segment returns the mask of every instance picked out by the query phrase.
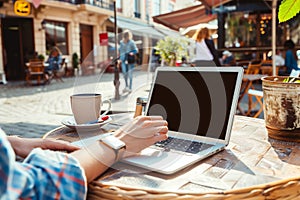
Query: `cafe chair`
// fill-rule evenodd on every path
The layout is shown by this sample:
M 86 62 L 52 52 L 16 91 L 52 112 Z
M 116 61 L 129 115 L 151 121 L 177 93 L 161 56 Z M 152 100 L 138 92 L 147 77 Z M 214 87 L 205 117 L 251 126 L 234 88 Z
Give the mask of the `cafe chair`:
M 26 76 L 25 78 L 26 82 L 28 85 L 32 85 L 32 81 L 36 81 L 38 85 L 44 83 L 45 80 L 44 67 L 43 61 L 39 60 L 30 60 L 29 63 L 26 64 Z
M 250 63 L 250 61 L 248 60 L 236 60 L 236 66 L 239 66 L 245 68 L 243 69 L 247 69 L 247 68 Z
M 250 75 L 254 75 L 259 74 L 259 73 L 261 69 L 261 63 L 258 63 L 258 61 L 254 61 L 250 63 L 245 71 L 244 75 L 245 74 Z M 240 91 L 243 93 L 247 93 L 247 90 L 250 88 L 254 89 L 254 85 L 253 87 L 252 82 L 251 80 L 250 87 L 248 87 L 249 83 L 249 80 L 244 80 L 243 78 L 242 88 L 245 88 Z
M 261 74 L 268 75 L 268 76 L 272 76 L 273 74 L 273 61 L 271 60 L 263 60 L 261 63 Z M 276 66 L 276 72 L 277 76 L 279 73 L 279 69 L 280 71 L 281 66 Z
M 259 117 L 263 110 L 263 91 L 258 90 L 254 89 L 249 89 L 247 93 L 248 93 L 249 97 L 248 106 L 248 110 L 247 115 L 249 116 L 253 116 L 255 118 Z M 254 97 L 256 101 L 254 103 L 253 101 L 253 97 Z M 259 107 L 258 110 L 254 110 L 257 109 L 257 106 Z
M 261 63 L 256 64 L 250 63 L 245 71 L 245 74 L 259 74 L 261 66 Z
M 75 70 L 73 66 L 68 66 L 68 60 L 64 58 L 63 57 L 63 61 L 62 63 L 64 70 L 65 71 L 63 76 L 67 77 L 71 77 L 74 76 L 75 72 Z

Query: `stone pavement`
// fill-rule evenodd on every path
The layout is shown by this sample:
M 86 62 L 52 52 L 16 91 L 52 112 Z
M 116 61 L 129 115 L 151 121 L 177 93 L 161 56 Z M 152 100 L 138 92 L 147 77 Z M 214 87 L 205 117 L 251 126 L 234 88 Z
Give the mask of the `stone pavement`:
M 125 84 L 122 76 L 120 73 L 120 83 L 121 81 L 120 92 L 121 96 L 120 100 L 115 100 L 115 88 L 113 84 L 114 74 L 110 73 L 106 73 L 98 75 L 83 76 L 68 78 L 63 78 L 64 82 L 63 83 L 54 81 L 48 85 L 36 86 L 26 86 L 24 82 L 9 82 L 5 85 L 0 85 L 0 127 L 8 134 L 13 134 L 20 135 L 24 137 L 40 137 L 49 131 L 61 125 L 62 120 L 72 115 L 70 105 L 70 95 L 83 89 L 86 91 L 99 92 L 103 94 L 105 99 L 111 99 L 112 103 L 112 110 L 125 112 L 130 111 L 134 111 L 136 98 L 139 96 L 146 96 L 150 86 L 150 82 L 152 78 L 152 74 L 141 71 L 135 71 L 133 81 L 133 89 L 132 93 L 122 93 Z
M 115 100 L 115 89 L 113 83 L 114 77 L 114 73 L 107 73 L 95 75 L 64 78 L 64 83 L 53 81 L 49 85 L 35 86 L 26 86 L 24 82 L 9 82 L 5 85 L 0 85 L 0 127 L 8 134 L 14 134 L 26 137 L 41 137 L 47 132 L 61 125 L 61 121 L 66 118 L 71 116 L 70 99 L 70 95 L 82 91 L 98 92 L 103 94 L 105 99 L 111 99 L 113 112 L 125 112 L 134 111 L 136 99 L 138 97 L 147 97 L 151 84 L 153 73 L 138 70 L 134 72 L 133 85 L 133 89 L 131 93 L 122 93 L 125 84 L 122 76 L 120 73 L 120 92 L 121 96 L 120 100 Z M 246 102 L 242 104 L 246 107 Z

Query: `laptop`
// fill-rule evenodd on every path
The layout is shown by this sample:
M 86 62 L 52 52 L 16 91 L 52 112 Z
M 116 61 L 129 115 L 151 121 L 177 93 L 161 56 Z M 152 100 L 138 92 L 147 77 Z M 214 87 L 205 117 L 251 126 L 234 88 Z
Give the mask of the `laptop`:
M 143 150 L 140 155 L 123 159 L 123 162 L 149 170 L 165 174 L 172 174 L 222 150 L 228 145 L 232 128 L 233 120 L 236 110 L 243 73 L 242 67 L 161 67 L 156 69 L 154 78 L 146 106 L 145 115 L 160 115 L 168 121 L 169 132 L 167 140 L 159 142 Z

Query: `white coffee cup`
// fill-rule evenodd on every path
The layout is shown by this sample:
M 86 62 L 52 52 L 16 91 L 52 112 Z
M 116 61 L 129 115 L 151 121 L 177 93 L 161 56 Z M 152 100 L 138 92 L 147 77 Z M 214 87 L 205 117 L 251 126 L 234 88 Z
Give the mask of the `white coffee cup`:
M 101 108 L 103 104 L 104 103 L 108 103 L 108 106 L 107 110 L 101 115 L 105 115 L 110 111 L 111 107 L 111 102 L 110 100 L 106 100 L 102 101 L 102 95 L 97 93 L 82 93 L 80 94 L 75 94 L 70 96 L 71 103 L 71 107 L 75 120 L 77 124 L 87 124 L 95 121 L 100 117 L 101 113 Z

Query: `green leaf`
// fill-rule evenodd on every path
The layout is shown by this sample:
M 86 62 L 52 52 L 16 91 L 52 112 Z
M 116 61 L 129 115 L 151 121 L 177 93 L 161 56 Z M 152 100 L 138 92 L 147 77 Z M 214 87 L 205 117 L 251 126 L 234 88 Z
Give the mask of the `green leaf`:
M 299 14 L 300 8 L 300 0 L 283 0 L 280 5 L 279 8 L 278 14 L 279 22 L 283 22 L 287 21 L 297 15 L 298 12 Z

